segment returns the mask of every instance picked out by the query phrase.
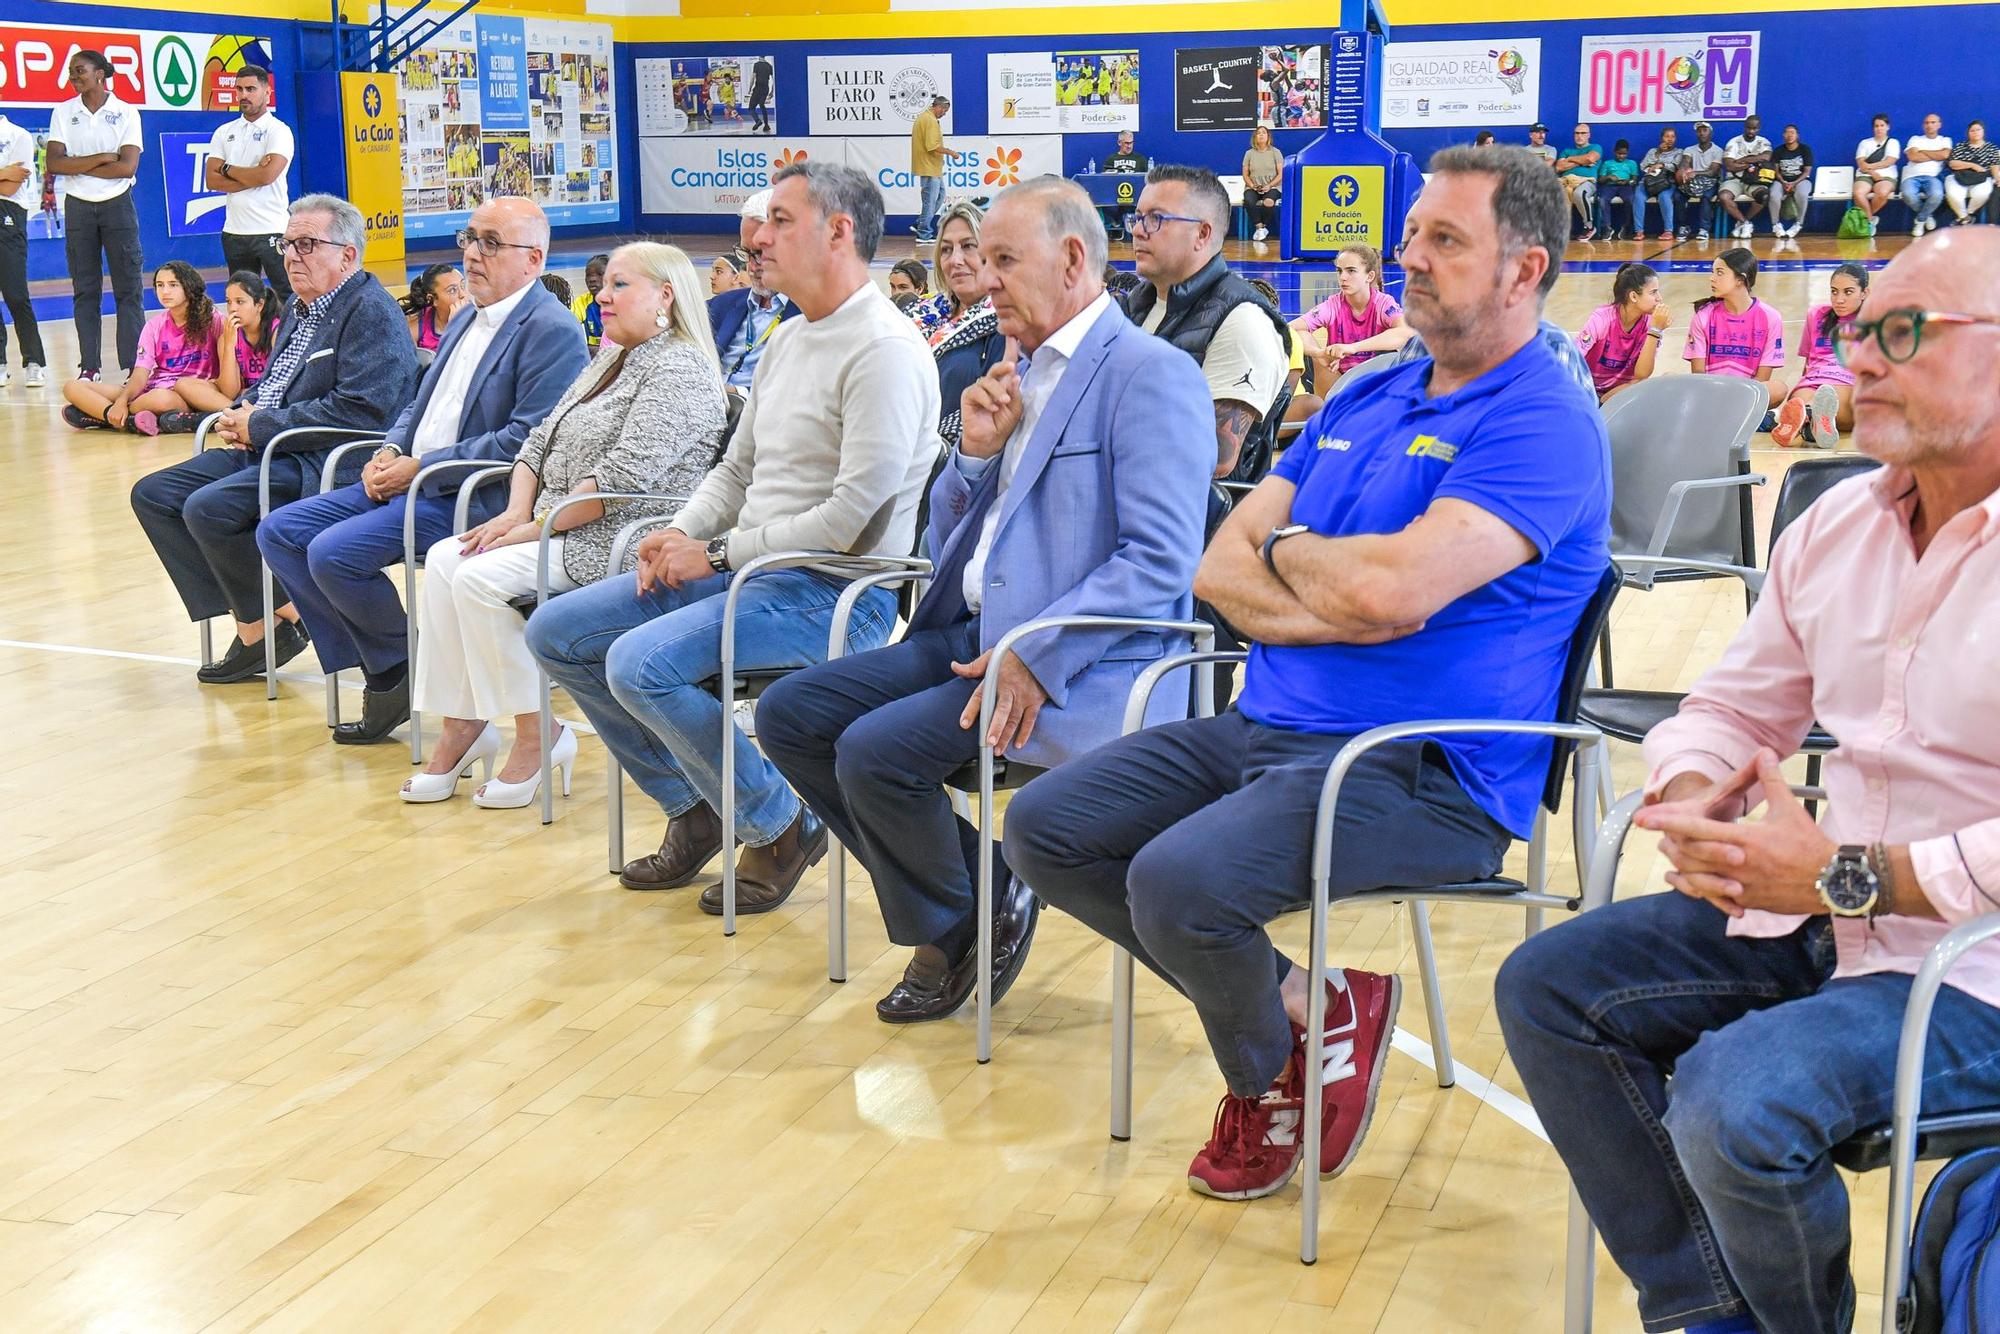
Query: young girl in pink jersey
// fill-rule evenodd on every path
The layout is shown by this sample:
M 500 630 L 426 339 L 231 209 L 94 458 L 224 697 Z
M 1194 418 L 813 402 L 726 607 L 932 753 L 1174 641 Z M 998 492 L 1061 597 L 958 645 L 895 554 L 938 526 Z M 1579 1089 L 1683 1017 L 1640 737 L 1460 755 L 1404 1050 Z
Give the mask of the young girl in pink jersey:
M 1383 279 L 1381 256 L 1374 248 L 1358 244 L 1341 250 L 1336 257 L 1337 293 L 1292 322 L 1291 328 L 1305 340 L 1306 354 L 1317 363 L 1313 384 L 1314 392 L 1324 398 L 1338 377 L 1375 355 L 1400 349 L 1414 334 L 1403 322 L 1401 306 L 1382 289 Z
M 1621 265 L 1614 278 L 1612 303 L 1597 307 L 1575 339 L 1589 369 L 1601 404 L 1652 375 L 1660 342 L 1670 322 L 1668 308 L 1660 302 L 1657 272 L 1648 265 L 1637 262 Z
M 1772 373 L 1784 364 L 1782 317 L 1771 305 L 1753 296 L 1759 264 L 1750 249 L 1738 247 L 1724 251 L 1713 261 L 1709 297 L 1696 304 L 1684 352 L 1693 373 L 1731 375 L 1764 383 L 1772 409 L 1785 400 L 1789 387 Z M 1762 429 L 1769 430 L 1776 424 L 1775 413 L 1768 411 Z
M 1772 437 L 1775 444 L 1788 448 L 1802 432 L 1807 441 L 1827 449 L 1836 448 L 1841 434 L 1852 429 L 1853 374 L 1841 365 L 1834 351 L 1833 330 L 1857 315 L 1869 284 L 1869 272 L 1857 263 L 1842 263 L 1831 273 L 1829 301 L 1809 308 L 1800 342 L 1805 363 L 1803 376 L 1780 409 Z
M 225 304 L 216 322 L 214 366 L 209 376 L 188 376 L 177 381 L 172 390 L 180 406 L 158 413 L 161 432 L 193 432 L 204 415 L 225 409 L 261 379 L 273 345 L 282 310 L 282 301 L 259 275 L 245 270 L 232 273 L 225 287 Z
M 159 433 L 158 413 L 184 407 L 172 388 L 182 377 L 209 377 L 215 373 L 214 308 L 198 271 L 184 261 L 174 260 L 160 266 L 154 274 L 154 293 L 163 310 L 143 327 L 136 362 L 125 384 L 113 390 L 99 382 L 75 380 L 65 384 L 63 419 L 77 430 L 106 426 L 151 435 Z

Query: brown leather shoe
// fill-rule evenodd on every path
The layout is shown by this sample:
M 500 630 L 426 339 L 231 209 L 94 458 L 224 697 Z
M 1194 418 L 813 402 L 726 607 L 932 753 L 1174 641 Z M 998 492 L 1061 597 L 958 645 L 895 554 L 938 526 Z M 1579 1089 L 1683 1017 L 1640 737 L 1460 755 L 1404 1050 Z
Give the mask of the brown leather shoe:
M 877 1003 L 878 1018 L 887 1023 L 901 1024 L 927 1022 L 945 1018 L 963 1007 L 974 993 L 977 975 L 977 944 L 973 943 L 962 958 L 949 963 L 935 946 L 919 947 L 899 984 Z M 1028 887 L 1009 874 L 996 889 L 993 934 L 993 1002 L 996 1008 L 1019 975 L 1030 947 L 1038 916 L 1039 902 Z
M 646 891 L 678 888 L 692 881 L 723 847 L 723 835 L 719 815 L 703 801 L 681 815 L 673 817 L 658 852 L 625 864 L 619 877 L 621 884 L 630 889 Z
M 756 914 L 772 911 L 788 900 L 805 871 L 825 856 L 828 840 L 827 829 L 811 812 L 802 806 L 799 815 L 776 840 L 761 847 L 743 847 L 736 866 L 737 913 Z M 704 889 L 699 900 L 701 909 L 712 916 L 723 914 L 722 886 L 719 882 Z

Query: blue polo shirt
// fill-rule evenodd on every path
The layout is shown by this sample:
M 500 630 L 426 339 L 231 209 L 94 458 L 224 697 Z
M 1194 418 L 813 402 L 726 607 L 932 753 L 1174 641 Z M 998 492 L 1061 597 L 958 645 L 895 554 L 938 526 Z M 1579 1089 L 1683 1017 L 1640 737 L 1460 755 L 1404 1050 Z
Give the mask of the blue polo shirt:
M 1290 518 L 1325 536 L 1399 533 L 1442 496 L 1468 502 L 1506 521 L 1534 545 L 1537 557 L 1444 607 L 1416 634 L 1381 645 L 1253 646 L 1238 707 L 1254 722 L 1282 730 L 1346 736 L 1388 723 L 1443 717 L 1551 720 L 1570 638 L 1609 561 L 1610 469 L 1607 434 L 1597 406 L 1541 338 L 1535 338 L 1495 369 L 1449 395 L 1427 396 L 1432 363 L 1427 356 L 1371 375 L 1362 392 L 1335 396 L 1309 424 L 1272 471 L 1296 485 Z M 1541 737 L 1472 735 L 1437 738 L 1457 778 L 1482 809 L 1519 837 L 1529 834 L 1547 771 L 1550 743 Z

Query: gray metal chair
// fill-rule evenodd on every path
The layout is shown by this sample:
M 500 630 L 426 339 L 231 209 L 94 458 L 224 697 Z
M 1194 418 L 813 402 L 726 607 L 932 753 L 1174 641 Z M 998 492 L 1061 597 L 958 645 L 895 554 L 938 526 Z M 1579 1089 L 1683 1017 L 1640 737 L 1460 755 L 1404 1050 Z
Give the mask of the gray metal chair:
M 1384 743 L 1416 736 L 1526 734 L 1552 738 L 1550 763 L 1529 844 L 1526 881 L 1502 877 L 1451 885 L 1385 888 L 1346 896 L 1341 903 L 1384 901 L 1408 904 L 1415 939 L 1439 1087 L 1453 1087 L 1456 1073 L 1436 970 L 1426 903 L 1431 900 L 1493 904 L 1526 909 L 1528 935 L 1541 928 L 1543 910 L 1551 906 L 1577 912 L 1597 905 L 1591 879 L 1600 734 L 1577 717 L 1593 649 L 1622 579 L 1616 568 L 1607 568 L 1572 632 L 1554 720 L 1546 723 L 1488 719 L 1426 719 L 1374 728 L 1347 741 L 1327 769 L 1315 820 L 1308 956 L 1309 1032 L 1320 1032 L 1325 1022 L 1326 930 L 1339 795 L 1347 773 L 1366 752 Z M 1133 960 L 1129 952 L 1115 948 L 1113 966 L 1111 1136 L 1118 1140 L 1130 1139 L 1132 1111 Z M 1300 1259 L 1310 1265 L 1317 1259 L 1322 1102 L 1320 1062 L 1308 1060 L 1307 1068 Z M 1547 886 L 1547 818 L 1559 811 L 1565 779 L 1574 767 L 1572 815 L 1579 895 L 1554 894 Z M 1186 666 L 1234 658 L 1242 655 L 1199 653 L 1157 662 L 1136 681 L 1127 707 L 1126 728 L 1135 731 L 1144 717 L 1145 701 L 1167 673 Z
M 471 499 L 481 487 L 504 482 L 511 476 L 513 462 L 499 463 L 486 459 L 448 459 L 420 467 L 406 495 L 415 498 L 427 480 L 453 471 L 468 474 L 458 487 L 454 507 L 454 533 L 468 529 Z M 414 672 L 418 644 L 417 571 L 424 555 L 416 549 L 416 505 L 406 503 L 403 515 L 403 570 L 406 619 L 407 670 Z M 421 713 L 413 707 L 408 725 L 411 765 L 423 764 Z
M 1973 948 L 2000 936 L 2000 913 L 1991 913 L 1961 924 L 1932 947 L 1914 980 L 1906 1002 L 1895 1071 L 1891 1123 L 1866 1129 L 1834 1146 L 1830 1155 L 1839 1166 L 1858 1173 L 1887 1166 L 1890 1170 L 1881 1334 L 1896 1334 L 1913 1292 L 1909 1261 L 1916 1161 L 1948 1158 L 2000 1142 L 2000 1109 L 1921 1117 L 1921 1081 L 1930 1020 L 1939 991 L 1949 971 Z M 1592 1327 L 1591 1297 L 1595 1270 L 1595 1227 L 1572 1191 L 1566 1275 L 1565 1334 L 1589 1334 Z M 1617 802 L 1599 830 L 1585 906 L 1600 906 L 1611 901 L 1626 839 L 1644 794 L 1633 792 Z M 1805 801 L 1824 801 L 1824 791 L 1810 786 L 1794 786 L 1792 792 Z

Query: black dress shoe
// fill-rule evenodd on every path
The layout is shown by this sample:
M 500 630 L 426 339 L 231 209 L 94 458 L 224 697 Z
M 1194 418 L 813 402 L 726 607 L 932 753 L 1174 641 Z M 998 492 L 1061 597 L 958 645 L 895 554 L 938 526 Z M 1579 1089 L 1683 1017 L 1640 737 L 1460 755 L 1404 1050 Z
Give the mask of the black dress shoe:
M 393 730 L 410 719 L 410 684 L 407 671 L 404 678 L 397 686 L 385 691 L 364 690 L 363 716 L 359 722 L 341 724 L 333 729 L 333 739 L 337 744 L 356 745 L 382 744 L 391 740 Z
M 976 988 L 978 947 L 975 939 L 962 958 L 948 963 L 934 946 L 918 950 L 901 981 L 877 1004 L 878 1019 L 896 1024 L 927 1022 L 948 1017 L 966 1004 Z M 1028 952 L 1038 915 L 1039 902 L 1027 886 L 1008 873 L 996 889 L 993 931 L 992 998 L 996 1008 L 1019 974 Z
M 203 684 L 226 684 L 242 682 L 263 675 L 265 667 L 265 650 L 262 640 L 252 645 L 247 645 L 237 636 L 221 659 L 198 668 L 197 677 Z M 310 640 L 302 626 L 281 619 L 273 633 L 276 664 L 281 668 L 301 652 Z

